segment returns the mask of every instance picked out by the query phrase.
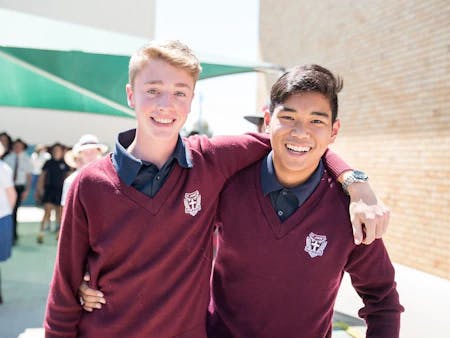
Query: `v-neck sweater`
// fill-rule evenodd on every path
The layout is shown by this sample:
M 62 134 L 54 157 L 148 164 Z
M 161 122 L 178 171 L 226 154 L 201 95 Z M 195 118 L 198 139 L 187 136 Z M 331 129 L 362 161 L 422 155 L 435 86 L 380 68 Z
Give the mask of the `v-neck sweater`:
M 368 324 L 367 337 L 398 337 L 400 312 L 402 311 L 394 279 L 394 270 L 382 241 L 377 239 L 372 245 L 355 246 L 348 212 L 349 200 L 342 190 L 341 186 L 324 171 L 320 182 L 313 194 L 283 223 L 277 215 L 268 196 L 264 196 L 261 185 L 260 162 L 236 174 L 225 186 L 221 195 L 218 211 L 219 228 L 218 250 L 213 273 L 208 335 L 211 338 L 271 338 L 275 337 L 292 338 L 318 338 L 331 337 L 333 307 L 344 271 L 350 274 L 353 285 L 366 304 L 358 313 Z
M 269 151 L 269 139 L 260 133 L 233 137 L 216 137 L 212 139 L 196 136 L 184 140 L 191 154 L 193 168 L 181 168 L 177 163 L 159 191 L 152 199 L 128 185 L 119 178 L 109 156 L 83 168 L 70 188 L 65 207 L 53 278 L 51 284 L 44 325 L 47 337 L 115 337 L 206 338 L 206 318 L 209 299 L 209 282 L 212 260 L 212 234 L 219 194 L 226 180 L 239 170 L 260 159 Z M 91 280 L 90 286 L 103 292 L 107 301 L 101 310 L 90 313 L 83 311 L 78 302 L 77 291 L 87 266 L 90 272 Z M 330 153 L 331 165 L 342 170 L 349 168 Z

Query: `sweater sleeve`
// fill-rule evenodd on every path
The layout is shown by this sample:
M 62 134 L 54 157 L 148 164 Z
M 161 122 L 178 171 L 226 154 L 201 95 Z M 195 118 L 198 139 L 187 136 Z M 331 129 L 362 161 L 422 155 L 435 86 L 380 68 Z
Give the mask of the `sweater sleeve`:
M 323 161 L 328 171 L 332 176 L 332 177 L 336 179 L 344 172 L 348 170 L 352 170 L 352 168 L 342 159 L 335 153 L 332 150 L 328 149 L 327 150 L 323 156 Z
M 207 140 L 207 142 L 203 142 L 201 146 L 203 155 L 213 162 L 215 167 L 223 174 L 225 180 L 242 169 L 262 159 L 270 150 L 270 140 L 267 134 L 257 133 L 248 133 L 248 134 L 237 136 L 217 136 Z
M 270 140 L 267 134 L 259 133 L 249 133 L 241 136 L 217 136 L 209 140 L 208 144 L 201 145 L 203 151 L 212 155 L 215 163 L 222 172 L 226 180 L 240 170 L 262 159 L 271 149 Z M 343 172 L 353 169 L 349 165 L 334 152 L 328 149 L 323 156 L 324 162 L 326 167 L 333 177 L 337 179 Z
M 362 299 L 365 306 L 359 310 L 359 316 L 365 320 L 367 325 L 366 338 L 394 338 L 399 337 L 400 323 L 400 314 L 404 309 L 399 302 L 399 296 L 396 289 L 396 284 L 394 280 L 395 274 L 394 269 L 384 246 L 383 241 L 380 239 L 368 246 L 356 246 L 350 256 L 345 270 L 350 274 L 353 286 Z
M 57 253 L 52 281 L 51 281 L 44 322 L 45 333 L 45 337 L 49 338 L 58 337 L 77 337 L 77 327 L 82 313 L 82 309 L 78 301 L 77 290 L 82 280 L 84 273 L 87 254 L 89 249 L 88 226 L 87 218 L 80 197 L 80 187 L 82 186 L 81 173 L 70 187 L 67 197 L 58 245 Z

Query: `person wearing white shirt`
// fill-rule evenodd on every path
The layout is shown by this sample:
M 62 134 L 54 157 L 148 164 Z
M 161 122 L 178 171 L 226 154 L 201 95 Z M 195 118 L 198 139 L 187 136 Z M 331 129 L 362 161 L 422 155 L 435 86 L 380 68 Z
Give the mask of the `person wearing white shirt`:
M 18 241 L 17 229 L 17 211 L 22 202 L 26 199 L 29 193 L 31 185 L 31 178 L 33 169 L 30 157 L 26 154 L 27 144 L 19 138 L 13 141 L 12 152 L 5 157 L 4 161 L 9 165 L 12 170 L 15 189 L 17 194 L 17 199 L 12 213 L 13 221 L 14 244 Z
M 42 168 L 47 160 L 48 160 L 52 157 L 47 150 L 47 147 L 41 144 L 35 145 L 34 151 L 31 155 L 31 160 L 33 168 L 32 175 L 31 192 L 32 196 L 35 193 L 38 180 L 39 177 L 42 172 Z M 35 197 L 35 202 L 39 203 Z
M 16 201 L 17 195 L 14 186 L 13 177 L 13 173 L 11 169 L 4 161 L 0 160 L 0 262 L 7 260 L 11 255 L 11 249 L 13 240 L 12 211 Z M 1 287 L 1 272 L 0 274 L 0 305 L 3 301 Z M 0 159 L 3 154 L 5 149 L 0 142 Z
M 64 158 L 65 162 L 71 167 L 77 169 L 73 173 L 66 178 L 64 182 L 62 195 L 61 200 L 61 206 L 65 207 L 64 206 L 69 188 L 72 183 L 75 179 L 79 172 L 81 168 L 89 164 L 102 157 L 106 153 L 107 149 L 106 145 L 100 143 L 98 138 L 94 135 L 90 134 L 84 134 L 79 140 L 73 147 L 72 150 L 67 151 Z
M 61 199 L 61 203 L 63 210 L 69 189 L 72 183 L 80 172 L 80 170 L 89 164 L 101 158 L 107 152 L 107 147 L 105 144 L 101 144 L 96 136 L 91 134 L 84 134 L 73 147 L 72 150 L 67 151 L 64 157 L 65 162 L 72 168 L 76 169 L 73 173 L 68 176 L 64 181 Z M 57 232 L 56 239 L 59 239 L 59 232 Z

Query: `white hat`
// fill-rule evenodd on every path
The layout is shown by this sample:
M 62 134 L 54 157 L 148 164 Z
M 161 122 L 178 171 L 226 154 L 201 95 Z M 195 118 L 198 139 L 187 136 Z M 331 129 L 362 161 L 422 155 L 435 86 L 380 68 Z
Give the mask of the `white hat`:
M 80 140 L 74 145 L 72 150 L 74 154 L 74 155 L 78 155 L 80 152 L 84 150 L 96 148 L 100 150 L 102 154 L 106 153 L 107 149 L 107 145 L 101 144 L 96 136 L 91 134 L 86 134 L 82 136 L 81 136 Z
M 77 168 L 77 164 L 76 159 L 79 156 L 80 152 L 89 149 L 98 149 L 104 155 L 107 151 L 107 145 L 101 144 L 96 136 L 91 134 L 86 134 L 81 136 L 80 140 L 73 146 L 72 150 L 66 151 L 64 158 L 65 162 L 72 168 Z

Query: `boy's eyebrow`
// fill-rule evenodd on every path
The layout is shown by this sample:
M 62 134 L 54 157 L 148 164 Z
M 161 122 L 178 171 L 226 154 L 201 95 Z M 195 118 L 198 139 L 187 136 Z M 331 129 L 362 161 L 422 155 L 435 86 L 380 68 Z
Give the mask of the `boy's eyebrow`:
M 154 80 L 150 81 L 146 81 L 145 84 L 148 85 L 155 85 L 153 84 L 159 85 L 163 85 L 163 81 L 161 80 Z M 191 87 L 190 85 L 186 83 L 181 82 L 179 83 L 175 83 L 175 87 L 187 88 L 191 89 Z
M 330 116 L 329 113 L 325 112 L 319 112 L 314 111 L 310 113 L 312 114 L 310 115 L 316 115 L 325 117 L 329 117 Z
M 293 108 L 287 107 L 289 106 L 280 105 L 280 111 L 295 113 L 297 112 L 297 110 Z M 311 115 L 315 115 L 324 117 L 328 117 L 331 115 L 327 112 L 314 111 L 309 114 Z
M 191 89 L 191 86 L 189 84 L 183 83 L 176 83 L 175 86 L 178 87 L 185 87 Z
M 295 109 L 288 107 L 284 105 L 280 105 L 279 107 L 281 108 L 280 111 L 289 112 L 294 112 L 292 113 L 298 112 Z
M 145 84 L 157 84 L 161 85 L 164 83 L 160 80 L 153 80 L 151 81 L 146 81 Z

